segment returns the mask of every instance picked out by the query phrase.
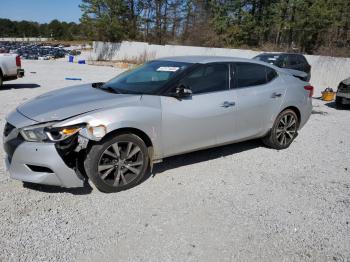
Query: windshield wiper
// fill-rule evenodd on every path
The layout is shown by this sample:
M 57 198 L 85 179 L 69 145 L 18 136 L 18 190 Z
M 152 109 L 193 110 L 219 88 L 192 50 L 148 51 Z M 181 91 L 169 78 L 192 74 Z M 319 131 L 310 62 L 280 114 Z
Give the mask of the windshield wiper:
M 120 94 L 122 93 L 117 90 L 111 87 L 107 86 L 103 86 L 103 88 L 100 88 L 107 91 L 111 93 Z
M 103 83 L 104 84 L 98 83 L 95 84 L 102 84 L 100 85 L 96 85 L 96 88 L 98 88 L 107 92 L 118 94 L 123 94 L 140 95 L 146 95 L 150 93 L 142 92 L 135 92 L 122 89 L 112 88 L 112 87 L 107 85 Z
M 98 83 L 93 83 L 92 86 L 94 88 L 99 88 L 99 89 L 107 91 L 111 93 L 121 94 L 122 93 L 117 90 L 109 86 L 105 86 L 105 83 L 103 82 L 96 82 Z

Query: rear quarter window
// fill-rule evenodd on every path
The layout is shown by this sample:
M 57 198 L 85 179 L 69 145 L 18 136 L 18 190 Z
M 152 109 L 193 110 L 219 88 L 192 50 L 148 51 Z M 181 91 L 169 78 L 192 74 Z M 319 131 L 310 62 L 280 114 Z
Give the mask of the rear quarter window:
M 277 72 L 273 69 L 268 67 L 266 67 L 266 72 L 267 82 L 269 82 L 273 80 L 278 76 Z

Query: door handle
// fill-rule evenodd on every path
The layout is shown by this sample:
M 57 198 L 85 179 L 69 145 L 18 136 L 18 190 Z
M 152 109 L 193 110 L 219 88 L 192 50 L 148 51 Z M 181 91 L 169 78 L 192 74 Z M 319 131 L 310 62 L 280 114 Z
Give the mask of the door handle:
M 282 96 L 282 94 L 280 93 L 274 92 L 271 97 L 273 98 L 277 98 Z
M 230 107 L 235 106 L 235 102 L 232 102 L 226 101 L 224 102 L 223 102 L 221 106 L 225 108 L 226 108 Z

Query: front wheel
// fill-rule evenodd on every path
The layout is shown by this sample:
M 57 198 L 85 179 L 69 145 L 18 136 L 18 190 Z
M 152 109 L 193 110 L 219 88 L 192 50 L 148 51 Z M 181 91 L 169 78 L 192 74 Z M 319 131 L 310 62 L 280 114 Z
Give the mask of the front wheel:
M 85 171 L 88 177 L 99 190 L 108 193 L 116 192 L 128 189 L 136 185 L 145 177 L 148 170 L 149 162 L 149 156 L 147 147 L 141 138 L 133 134 L 122 134 L 114 137 L 110 137 L 92 146 L 84 162 Z
M 3 77 L 1 71 L 0 72 L 0 87 L 4 86 L 3 85 Z
M 297 132 L 299 127 L 299 120 L 295 112 L 291 109 L 287 109 L 282 112 L 278 115 L 272 128 L 268 134 L 262 139 L 265 145 L 278 150 L 288 148 L 298 134 Z

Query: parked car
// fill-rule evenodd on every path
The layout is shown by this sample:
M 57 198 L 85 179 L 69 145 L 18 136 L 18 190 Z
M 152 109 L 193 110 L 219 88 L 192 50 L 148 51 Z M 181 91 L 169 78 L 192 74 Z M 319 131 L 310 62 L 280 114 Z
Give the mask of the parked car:
M 301 54 L 279 53 L 264 53 L 252 58 L 258 60 L 272 64 L 278 67 L 287 69 L 295 76 L 300 78 L 305 81 L 309 82 L 311 78 L 311 67 L 305 57 Z M 301 74 L 298 72 L 303 72 L 307 74 Z
M 41 59 L 62 58 L 71 53 L 71 51 L 65 50 L 62 46 L 56 45 L 50 45 L 36 44 L 24 42 L 14 42 L 0 41 L 0 52 L 17 54 L 24 59 L 36 60 Z
M 81 187 L 88 177 L 100 191 L 114 192 L 130 188 L 143 180 L 153 165 L 167 157 L 193 151 L 261 137 L 267 146 L 277 149 L 287 149 L 311 115 L 313 86 L 296 78 L 277 67 L 253 60 L 222 57 L 187 56 L 164 58 L 149 62 L 133 70 L 124 73 L 105 83 L 86 84 L 57 90 L 40 96 L 20 106 L 7 116 L 7 121 L 4 132 L 4 147 L 7 154 L 6 161 L 11 177 L 22 181 L 67 187 Z
M 4 81 L 14 80 L 20 77 L 24 77 L 24 69 L 21 68 L 21 60 L 19 56 L 15 54 L 0 54 L 0 89 L 2 86 Z
M 338 107 L 342 107 L 345 105 L 350 105 L 350 78 L 348 78 L 344 80 L 339 84 L 336 96 L 336 106 Z

